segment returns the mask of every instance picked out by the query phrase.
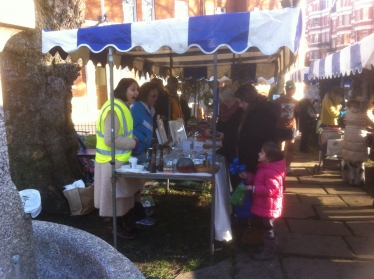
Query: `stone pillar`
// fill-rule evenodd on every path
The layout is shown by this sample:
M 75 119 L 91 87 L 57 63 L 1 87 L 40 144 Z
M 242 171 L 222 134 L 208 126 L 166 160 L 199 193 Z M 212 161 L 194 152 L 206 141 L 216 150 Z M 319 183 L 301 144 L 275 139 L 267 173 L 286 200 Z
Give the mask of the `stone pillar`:
M 0 107 L 0 237 L 1 241 L 0 258 L 0 278 L 8 279 L 13 278 L 36 278 L 36 268 L 33 243 L 32 221 L 30 214 L 25 214 L 21 198 L 10 176 L 8 156 L 3 107 Z

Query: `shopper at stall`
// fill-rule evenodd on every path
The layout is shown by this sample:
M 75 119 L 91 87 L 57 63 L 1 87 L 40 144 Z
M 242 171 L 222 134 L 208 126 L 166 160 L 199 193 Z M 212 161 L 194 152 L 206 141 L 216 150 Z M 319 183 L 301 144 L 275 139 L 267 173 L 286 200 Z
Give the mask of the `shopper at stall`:
M 158 97 L 155 103 L 154 107 L 155 111 L 155 115 L 156 117 L 153 118 L 153 124 L 154 128 L 156 128 L 158 128 L 156 120 L 157 120 L 157 115 L 159 115 L 163 122 L 166 133 L 168 133 L 169 129 L 169 125 L 168 121 L 170 120 L 169 117 L 169 111 L 171 117 L 171 108 L 169 100 L 169 95 L 164 89 L 163 81 L 160 79 L 155 77 L 149 82 L 157 84 L 158 88 Z M 154 129 L 154 132 L 153 137 L 155 138 L 157 137 Z
M 359 99 L 351 100 L 347 103 L 347 109 L 345 117 L 345 126 L 343 144 L 342 157 L 344 161 L 343 170 L 343 181 L 350 184 L 357 185 L 365 184 L 365 168 L 364 163 L 368 160 L 367 141 L 367 135 L 366 126 L 374 126 L 374 116 L 371 109 L 367 110 L 365 109 L 361 109 L 361 103 Z
M 319 89 L 312 85 L 305 85 L 305 93 L 304 98 L 299 101 L 299 108 L 300 112 L 299 117 L 299 129 L 301 133 L 301 137 L 300 142 L 299 151 L 304 153 L 308 153 L 309 149 L 309 141 L 312 136 L 316 133 L 316 123 L 319 116 L 316 112 L 314 105 L 316 99 L 319 97 L 318 92 L 314 92 L 314 89 Z
M 246 179 L 250 175 L 256 173 L 258 162 L 258 154 L 261 150 L 263 144 L 268 141 L 277 142 L 276 124 L 277 120 L 276 109 L 273 103 L 267 101 L 267 97 L 259 94 L 253 84 L 246 84 L 241 86 L 240 86 L 234 95 L 237 99 L 239 105 L 243 110 L 243 116 L 240 122 L 237 135 L 237 156 L 239 159 L 239 164 L 245 165 L 246 170 L 239 174 L 240 179 Z M 250 228 L 246 231 L 244 233 L 241 239 L 244 242 L 251 244 L 257 244 L 263 241 L 263 232 L 262 223 L 256 218 L 252 218 Z
M 341 106 L 342 92 L 343 94 L 342 88 L 338 86 L 333 86 L 329 92 L 328 91 L 322 101 L 321 118 L 321 126 L 334 125 L 338 125 L 338 118 L 343 116 L 345 113 L 345 111 L 341 111 L 342 105 Z
M 136 101 L 131 108 L 131 111 L 133 119 L 133 133 L 138 140 L 139 145 L 137 150 L 133 151 L 133 156 L 137 157 L 139 163 L 145 162 L 147 159 L 146 151 L 151 145 L 151 140 L 153 137 L 153 120 L 155 113 L 154 106 L 158 96 L 158 87 L 156 83 L 146 82 L 140 87 L 139 91 L 139 95 Z
M 115 168 L 119 168 L 126 163 L 127 163 L 132 151 L 137 149 L 138 145 L 137 139 L 133 135 L 133 119 L 129 108 L 135 101 L 138 96 L 138 84 L 134 79 L 128 78 L 122 78 L 114 91 L 114 112 L 111 112 L 111 105 L 110 100 L 106 101 L 102 107 L 97 121 L 96 128 L 97 132 L 96 137 L 97 140 L 95 162 L 95 180 L 94 201 L 95 207 L 99 209 L 99 215 L 103 217 L 113 217 L 112 200 L 112 186 L 111 179 L 112 175 L 111 154 L 111 113 L 114 113 L 114 133 L 115 155 Z M 116 196 L 117 230 L 117 235 L 122 238 L 131 239 L 135 238 L 136 224 L 134 218 L 134 209 L 135 195 L 141 188 L 145 181 L 142 180 L 119 177 L 115 180 L 117 189 Z
M 182 94 L 180 97 L 180 104 L 184 119 L 184 122 L 186 126 L 188 122 L 191 117 L 191 109 L 188 104 L 189 98 L 190 100 L 190 95 L 188 94 Z
M 287 167 L 286 171 L 288 176 L 293 174 L 290 167 L 293 157 L 293 147 L 296 134 L 296 117 L 299 110 L 298 105 L 298 101 L 292 97 L 296 91 L 296 86 L 294 82 L 290 80 L 286 82 L 285 87 L 286 93 L 282 95 L 274 101 L 277 109 L 277 114 L 278 118 L 277 125 L 277 135 L 280 146 L 284 145 L 284 154 L 286 162 Z
M 253 259 L 263 261 L 273 259 L 275 255 L 276 245 L 275 219 L 281 216 L 283 195 L 283 188 L 286 166 L 285 161 L 277 143 L 271 142 L 264 143 L 260 152 L 258 155 L 258 166 L 257 171 L 253 178 L 247 177 L 245 182 L 246 188 L 252 192 L 252 201 L 251 212 L 257 216 L 261 217 L 264 234 L 264 246 L 261 252 L 255 253 Z
M 170 120 L 173 120 L 184 119 L 184 117 L 181 106 L 178 94 L 177 95 L 178 85 L 178 80 L 175 76 L 170 76 L 167 81 L 167 85 L 164 90 L 168 93 L 170 103 L 171 111 L 170 116 L 171 114 Z
M 239 125 L 242 119 L 243 115 L 243 109 L 239 105 L 239 103 L 234 95 L 237 89 L 237 87 L 231 84 L 229 84 L 219 89 L 219 99 L 220 103 L 219 108 L 219 116 L 216 128 L 218 135 L 217 140 L 222 140 L 222 147 L 217 150 L 217 154 L 220 154 L 224 156 L 229 164 L 233 162 L 233 160 L 236 156 L 236 144 Z M 233 189 L 238 185 L 240 181 L 237 175 L 234 176 L 230 176 Z

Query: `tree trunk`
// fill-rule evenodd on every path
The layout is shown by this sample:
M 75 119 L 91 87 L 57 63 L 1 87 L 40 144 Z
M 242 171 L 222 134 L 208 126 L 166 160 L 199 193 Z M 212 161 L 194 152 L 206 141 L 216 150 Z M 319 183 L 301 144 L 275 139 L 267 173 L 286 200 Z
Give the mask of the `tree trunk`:
M 43 210 L 48 213 L 55 214 L 65 214 L 70 212 L 67 201 L 62 194 L 64 185 L 70 184 L 83 176 L 77 158 L 78 145 L 75 132 L 71 117 L 71 101 L 72 97 L 71 86 L 79 74 L 79 67 L 73 64 L 65 63 L 61 64 L 58 55 L 52 59 L 51 55 L 42 55 L 41 50 L 41 30 L 55 30 L 77 28 L 83 23 L 84 0 L 57 0 L 51 1 L 35 0 L 36 26 L 35 30 L 21 32 L 11 38 L 6 45 L 2 54 L 1 61 L 4 109 L 6 125 L 11 177 L 18 190 L 29 188 L 37 189 L 41 193 Z

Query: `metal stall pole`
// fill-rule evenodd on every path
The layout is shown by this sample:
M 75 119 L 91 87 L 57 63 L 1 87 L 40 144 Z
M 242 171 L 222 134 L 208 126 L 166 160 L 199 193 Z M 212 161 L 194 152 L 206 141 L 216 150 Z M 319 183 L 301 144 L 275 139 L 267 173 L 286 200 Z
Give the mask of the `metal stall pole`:
M 211 190 L 212 199 L 211 210 L 211 220 L 210 243 L 210 259 L 213 263 L 214 249 L 214 244 L 215 230 L 214 226 L 215 212 L 215 191 L 216 193 L 215 184 L 215 176 L 216 154 L 216 123 L 217 113 L 216 106 L 213 105 L 213 114 L 212 124 L 213 128 L 212 153 L 212 177 L 211 181 L 212 185 Z M 217 51 L 214 54 L 214 66 L 213 73 L 214 77 L 213 86 L 213 103 L 214 105 L 218 101 L 217 82 Z
M 113 227 L 113 245 L 116 250 L 117 248 L 117 218 L 116 209 L 116 188 L 115 165 L 115 146 L 114 123 L 114 95 L 113 66 L 113 49 L 111 46 L 109 49 L 109 56 L 108 56 L 110 72 L 110 94 L 111 114 L 110 112 L 111 122 L 111 162 L 110 162 L 112 170 L 111 174 L 112 194 L 112 207 Z
M 168 120 L 166 121 L 170 121 L 171 119 L 171 100 L 169 95 L 168 102 Z M 172 76 L 173 60 L 172 55 L 170 55 L 170 59 L 169 63 L 170 69 L 169 67 L 170 76 Z M 169 192 L 170 190 L 170 181 L 168 178 L 166 181 L 166 192 Z M 170 137 L 170 125 L 169 123 L 169 128 L 167 132 L 168 138 Z

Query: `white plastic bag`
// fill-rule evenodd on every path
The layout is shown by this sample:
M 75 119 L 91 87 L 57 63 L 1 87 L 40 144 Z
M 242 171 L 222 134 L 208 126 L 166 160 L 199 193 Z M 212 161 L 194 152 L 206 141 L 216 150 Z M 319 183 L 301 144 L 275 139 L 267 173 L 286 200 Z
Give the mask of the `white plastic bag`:
M 24 206 L 24 212 L 30 214 L 32 218 L 33 218 L 37 217 L 40 213 L 42 208 L 41 203 L 41 197 L 39 191 L 34 189 L 24 189 L 26 190 L 19 191 L 20 196 Z

